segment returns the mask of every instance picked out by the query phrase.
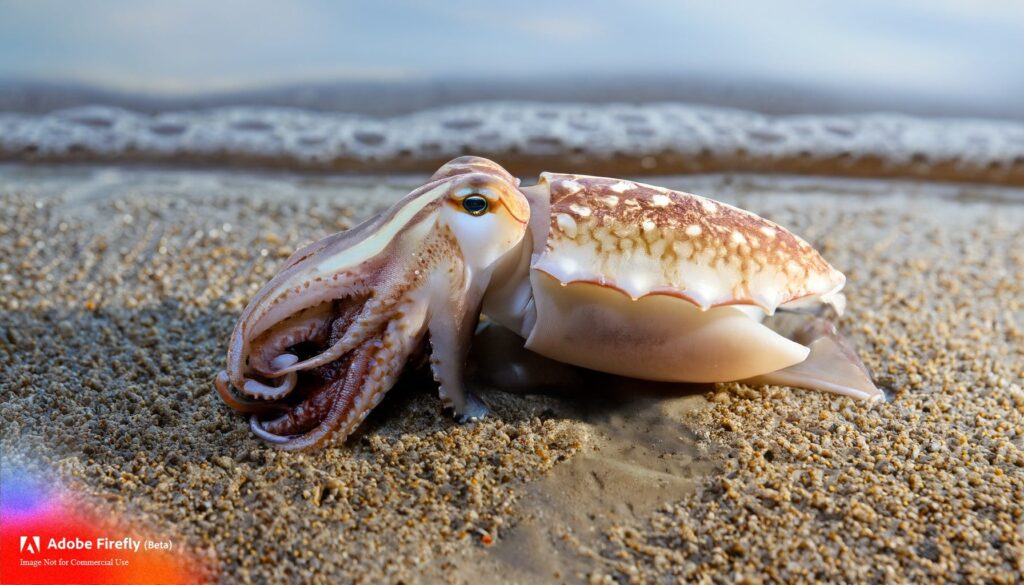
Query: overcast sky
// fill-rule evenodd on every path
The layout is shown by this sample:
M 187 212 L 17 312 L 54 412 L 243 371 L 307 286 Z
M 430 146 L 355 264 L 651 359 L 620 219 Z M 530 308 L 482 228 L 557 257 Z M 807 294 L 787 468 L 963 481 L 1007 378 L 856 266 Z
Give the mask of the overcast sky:
M 713 0 L 592 1 L 578 2 L 385 1 L 364 2 L 236 0 L 145 1 L 141 0 L 0 0 L 0 78 L 85 81 L 125 89 L 180 93 L 242 88 L 299 81 L 495 76 L 524 77 L 581 74 L 613 77 L 621 72 L 809 83 L 828 90 L 882 91 L 924 95 L 935 94 L 971 101 L 1019 99 L 1024 91 L 1024 0 L 860 0 L 837 2 L 798 0 L 732 2 Z

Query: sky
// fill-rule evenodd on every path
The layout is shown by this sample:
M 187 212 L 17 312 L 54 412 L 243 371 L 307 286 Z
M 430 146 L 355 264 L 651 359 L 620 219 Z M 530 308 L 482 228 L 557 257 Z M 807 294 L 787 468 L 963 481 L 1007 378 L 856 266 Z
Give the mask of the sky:
M 497 2 L 463 0 L 418 2 L 379 0 L 372 2 L 326 1 L 210 0 L 0 0 L 0 79 L 81 81 L 117 89 L 176 94 L 242 89 L 312 81 L 495 77 L 548 79 L 565 75 L 613 77 L 622 74 L 694 76 L 807 84 L 834 91 L 892 92 L 979 102 L 1017 99 L 1024 91 L 1024 2 L 1017 0 L 866 0 L 835 2 L 807 0 L 748 1 L 678 0 L 560 2 L 532 0 Z

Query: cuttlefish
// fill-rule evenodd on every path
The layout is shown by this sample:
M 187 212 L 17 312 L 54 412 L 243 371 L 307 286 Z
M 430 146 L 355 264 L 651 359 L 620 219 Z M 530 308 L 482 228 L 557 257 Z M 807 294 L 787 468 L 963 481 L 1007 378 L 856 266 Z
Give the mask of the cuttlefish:
M 226 367 L 214 384 L 226 404 L 249 415 L 254 434 L 287 450 L 310 449 L 350 435 L 396 382 L 411 357 L 427 352 L 442 404 L 462 420 L 481 417 L 487 407 L 465 387 L 464 368 L 480 315 L 518 334 L 527 350 L 563 363 L 617 375 L 663 382 L 750 382 L 822 390 L 871 401 L 883 397 L 852 348 L 821 315 L 843 313 L 845 278 L 809 244 L 776 223 L 710 198 L 625 180 L 543 172 L 536 185 L 525 187 L 497 163 L 478 157 L 460 157 L 444 165 L 429 180 L 386 211 L 345 232 L 334 234 L 296 251 L 247 305 L 232 333 Z M 763 324 L 775 312 L 812 314 L 809 324 L 785 335 Z

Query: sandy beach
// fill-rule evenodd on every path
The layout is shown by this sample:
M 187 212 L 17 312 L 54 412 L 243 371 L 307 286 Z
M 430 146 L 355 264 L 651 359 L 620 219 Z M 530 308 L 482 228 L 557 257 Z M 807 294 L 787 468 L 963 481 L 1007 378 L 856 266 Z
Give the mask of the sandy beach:
M 849 310 L 839 323 L 891 399 L 874 405 L 803 390 L 730 384 L 666 389 L 584 375 L 570 392 L 482 392 L 493 413 L 479 424 L 458 425 L 442 412 L 429 374 L 411 371 L 348 442 L 309 454 L 282 453 L 254 438 L 245 419 L 225 406 L 212 389 L 235 320 L 249 298 L 296 247 L 369 218 L 420 183 L 422 176 L 319 176 L 94 166 L 11 166 L 0 166 L 0 446 L 5 458 L 49 469 L 100 508 L 145 523 L 217 564 L 223 583 L 334 582 L 730 582 L 846 581 L 851 582 L 1018 582 L 1024 567 L 1024 190 L 917 182 L 727 175 L 673 176 L 642 180 L 713 197 L 758 213 L 801 234 L 848 276 Z

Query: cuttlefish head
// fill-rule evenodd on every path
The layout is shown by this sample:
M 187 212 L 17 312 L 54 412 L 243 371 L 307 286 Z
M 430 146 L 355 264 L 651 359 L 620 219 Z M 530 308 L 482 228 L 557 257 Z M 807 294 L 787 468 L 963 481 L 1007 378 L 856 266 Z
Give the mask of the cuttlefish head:
M 518 181 L 495 163 L 475 157 L 461 157 L 443 166 L 430 180 L 383 213 L 346 232 L 334 234 L 298 250 L 285 263 L 278 274 L 255 295 L 242 314 L 231 336 L 226 369 L 216 379 L 217 390 L 229 406 L 252 415 L 249 423 L 256 434 L 286 449 L 307 449 L 350 434 L 396 381 L 410 355 L 420 348 L 432 320 L 448 311 L 478 312 L 480 291 L 486 289 L 493 266 L 523 239 L 529 217 L 528 201 L 517 189 Z

